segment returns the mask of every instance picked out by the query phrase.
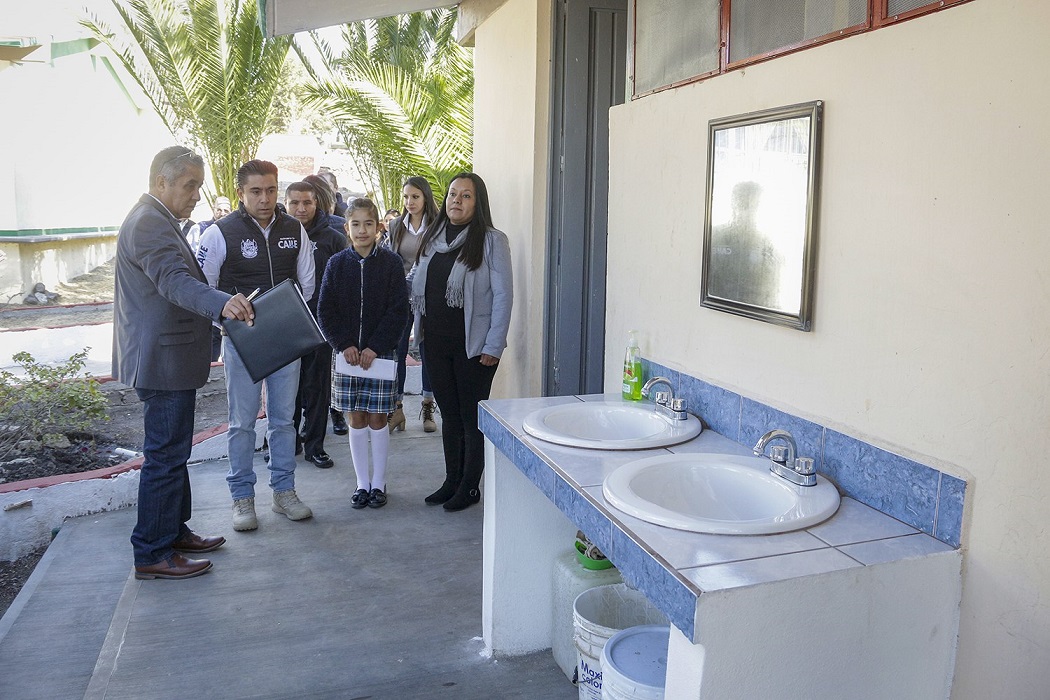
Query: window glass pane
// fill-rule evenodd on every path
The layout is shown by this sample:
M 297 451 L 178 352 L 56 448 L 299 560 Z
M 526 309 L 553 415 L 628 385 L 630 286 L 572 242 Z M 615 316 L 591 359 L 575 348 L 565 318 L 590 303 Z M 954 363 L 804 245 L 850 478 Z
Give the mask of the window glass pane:
M 719 0 L 637 0 L 635 16 L 636 28 L 635 59 L 635 93 L 642 93 L 718 69 L 719 25 Z
M 905 13 L 920 7 L 931 4 L 930 0 L 889 0 L 887 7 L 887 15 L 892 17 L 894 15 Z
M 765 54 L 846 28 L 866 22 L 868 0 L 733 0 L 731 7 L 730 34 L 730 63 Z

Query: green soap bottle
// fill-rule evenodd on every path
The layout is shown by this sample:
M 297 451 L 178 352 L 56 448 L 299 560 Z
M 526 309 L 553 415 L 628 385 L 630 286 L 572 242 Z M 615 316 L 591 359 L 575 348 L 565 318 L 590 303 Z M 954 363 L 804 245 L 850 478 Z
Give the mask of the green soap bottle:
M 623 373 L 622 396 L 625 400 L 637 401 L 642 399 L 642 369 L 638 344 L 635 331 L 629 331 L 629 337 L 625 356 Z

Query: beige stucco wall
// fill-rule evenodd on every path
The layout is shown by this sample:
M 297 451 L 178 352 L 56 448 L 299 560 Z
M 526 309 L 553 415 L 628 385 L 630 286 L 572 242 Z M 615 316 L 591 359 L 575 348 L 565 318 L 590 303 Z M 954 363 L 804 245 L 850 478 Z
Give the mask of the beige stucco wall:
M 475 170 L 487 183 L 495 225 L 509 236 L 514 267 L 514 307 L 508 345 L 494 383 L 492 398 L 535 396 L 541 392 L 545 253 L 546 246 L 545 221 L 546 206 L 549 92 L 550 4 L 535 0 L 509 0 L 493 13 L 475 33 Z
M 607 388 L 617 387 L 625 331 L 640 328 L 644 353 L 660 361 L 971 480 L 965 542 L 964 592 L 953 698 L 1044 698 L 1050 685 L 1050 531 L 1045 525 L 1050 494 L 1050 403 L 1050 284 L 1050 240 L 1040 206 L 1050 152 L 1050 83 L 1040 77 L 1040 67 L 1050 65 L 1050 6 L 1040 0 L 976 1 L 963 6 L 632 102 L 612 110 L 611 209 L 607 337 Z M 709 119 L 815 99 L 827 101 L 814 332 L 802 333 L 699 308 L 706 128 Z M 511 236 L 516 271 L 516 304 L 510 344 L 494 395 L 537 395 L 541 387 L 549 3 L 544 0 L 509 0 L 477 30 L 476 167 L 490 185 L 495 222 Z
M 1050 64 L 1050 5 L 1042 0 L 975 1 L 966 5 L 632 102 L 612 110 L 610 220 L 606 387 L 618 386 L 624 332 L 640 328 L 643 353 L 666 364 L 973 480 L 968 491 L 963 603 L 953 698 L 1046 698 L 1050 688 L 1050 467 L 1050 281 L 1050 242 L 1043 205 L 1050 145 L 1050 86 L 1041 68 Z M 813 333 L 802 333 L 699 307 L 706 131 L 709 119 L 816 99 L 827 101 Z

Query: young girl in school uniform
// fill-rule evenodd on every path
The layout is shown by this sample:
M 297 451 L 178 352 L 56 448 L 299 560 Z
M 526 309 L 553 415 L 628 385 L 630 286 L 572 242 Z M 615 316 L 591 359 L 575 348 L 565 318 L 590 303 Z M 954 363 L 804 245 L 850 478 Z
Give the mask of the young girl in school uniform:
M 324 274 L 318 299 L 318 322 L 328 341 L 349 365 L 368 370 L 377 358 L 396 361 L 396 351 L 408 316 L 408 298 L 401 257 L 379 245 L 379 213 L 372 200 L 361 198 L 351 201 L 346 212 L 346 230 L 351 246 L 330 258 Z M 350 501 L 353 508 L 380 507 L 386 504 L 386 470 L 389 441 L 388 414 L 395 409 L 396 379 L 353 376 L 335 370 L 332 382 L 332 407 L 347 415 L 350 426 L 349 443 L 358 486 Z M 371 474 L 369 467 L 369 452 L 371 456 Z

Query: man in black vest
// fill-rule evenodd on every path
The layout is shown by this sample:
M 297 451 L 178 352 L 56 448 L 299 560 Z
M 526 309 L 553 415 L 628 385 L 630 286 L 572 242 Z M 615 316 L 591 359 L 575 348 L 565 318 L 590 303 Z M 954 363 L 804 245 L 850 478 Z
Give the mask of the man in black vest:
M 209 284 L 229 294 L 263 292 L 290 278 L 297 281 L 305 299 L 312 299 L 315 286 L 315 271 L 313 247 L 302 225 L 294 218 L 278 209 L 278 169 L 269 161 L 253 160 L 242 165 L 237 174 L 239 209 L 210 226 L 202 235 L 197 257 Z M 273 492 L 272 510 L 295 521 L 312 517 L 312 511 L 300 501 L 295 491 L 295 431 L 292 420 L 298 387 L 300 364 L 298 360 L 270 375 L 258 384 L 253 382 L 233 344 L 224 337 L 223 354 L 229 409 L 228 445 L 230 469 L 227 479 L 233 500 L 233 526 L 236 531 L 255 530 L 258 525 L 254 502 L 256 477 L 253 466 L 256 437 L 255 423 L 261 404 L 262 384 L 266 384 L 270 483 Z
M 306 460 L 321 468 L 331 468 L 334 463 L 324 449 L 324 441 L 330 405 L 332 348 L 326 344 L 302 358 L 298 394 L 294 418 L 295 428 L 300 431 Z M 329 214 L 318 206 L 318 195 L 313 185 L 304 181 L 291 184 L 286 190 L 285 203 L 288 212 L 302 224 L 314 246 L 315 266 L 315 289 L 319 289 L 322 276 L 329 258 L 347 247 L 348 243 L 344 230 L 332 222 Z M 316 295 L 307 303 L 316 318 Z

